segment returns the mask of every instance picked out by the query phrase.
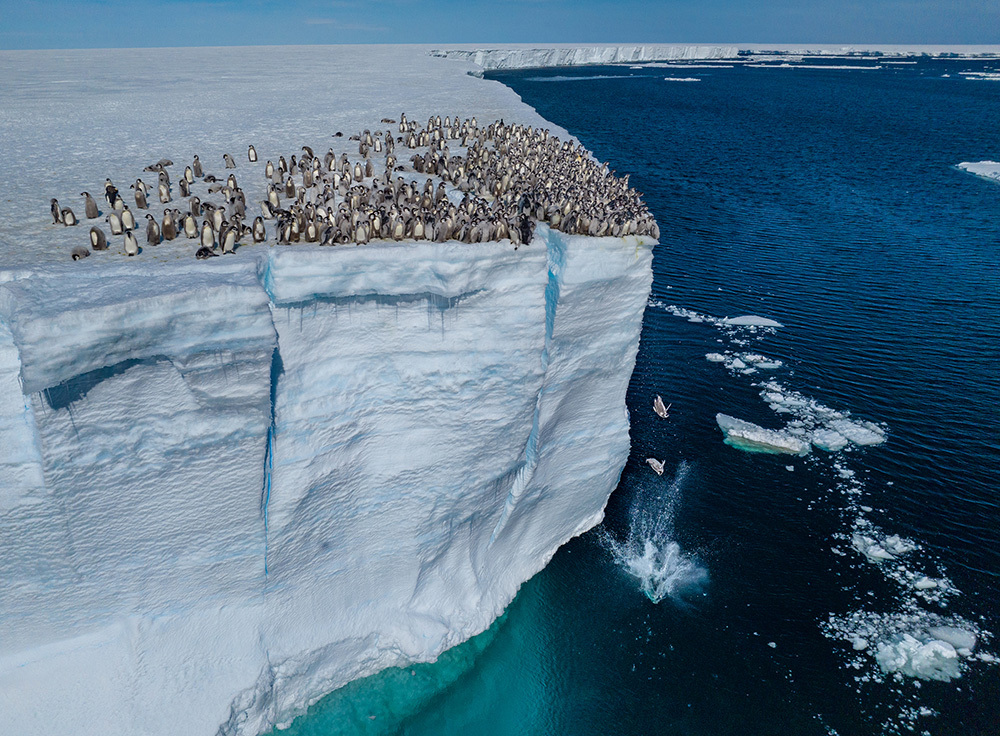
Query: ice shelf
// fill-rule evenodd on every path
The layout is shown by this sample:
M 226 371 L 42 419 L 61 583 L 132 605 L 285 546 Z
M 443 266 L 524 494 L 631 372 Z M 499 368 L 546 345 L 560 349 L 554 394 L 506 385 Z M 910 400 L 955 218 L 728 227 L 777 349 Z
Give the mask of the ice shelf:
M 73 264 L 68 248 L 86 239 L 87 226 L 51 225 L 47 201 L 54 196 L 74 206 L 78 191 L 99 194 L 106 175 L 127 187 L 144 165 L 165 156 L 184 163 L 196 152 L 219 175 L 227 151 L 243 162 L 248 142 L 266 157 L 308 144 L 321 149 L 404 109 L 415 120 L 439 113 L 543 126 L 568 139 L 502 86 L 469 76 L 470 64 L 431 57 L 427 47 L 348 47 L 0 53 L 5 151 L 0 169 L 0 731 L 21 734 L 257 734 L 289 721 L 333 688 L 386 667 L 424 661 L 484 630 L 564 542 L 598 523 L 630 449 L 625 399 L 651 279 L 651 239 L 570 237 L 540 224 L 529 245 L 409 242 L 343 246 L 247 247 L 230 256 L 199 263 L 184 248 L 152 247 L 133 260 L 109 251 Z

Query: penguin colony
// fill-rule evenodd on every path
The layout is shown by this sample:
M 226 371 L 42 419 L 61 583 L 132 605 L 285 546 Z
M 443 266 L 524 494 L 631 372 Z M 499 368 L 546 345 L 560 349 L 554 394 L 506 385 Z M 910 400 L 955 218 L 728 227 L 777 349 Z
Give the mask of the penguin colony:
M 146 247 L 183 237 L 196 242 L 195 258 L 206 259 L 235 251 L 239 246 L 269 241 L 266 221 L 272 221 L 273 242 L 282 245 L 305 242 L 328 246 L 402 240 L 459 241 L 467 244 L 507 240 L 516 248 L 531 241 L 538 221 L 567 234 L 597 236 L 646 235 L 658 240 L 659 228 L 639 194 L 605 165 L 595 161 L 586 149 L 539 129 L 496 121 L 482 128 L 472 119 L 432 116 L 424 127 L 407 120 L 404 112 L 395 131 L 365 131 L 349 139 L 357 143 L 358 156 L 336 155 L 331 147 L 322 157 L 305 145 L 298 154 L 267 161 L 264 170 L 267 196 L 259 205 L 261 215 L 250 218 L 245 194 L 233 172 L 224 181 L 206 173 L 197 154 L 178 179 L 176 190 L 168 170 L 174 163 L 164 158 L 144 169 L 157 175 L 155 188 L 138 179 L 131 186 L 137 210 L 148 210 L 151 197 L 167 206 L 177 194 L 188 202 L 182 207 L 166 207 L 161 218 L 145 212 Z M 120 236 L 126 256 L 139 254 L 135 215 L 110 179 L 105 180 L 103 196 L 110 208 L 105 218 L 112 236 Z M 108 248 L 108 237 L 100 226 L 91 226 L 89 248 L 79 245 L 70 254 L 75 261 Z M 75 214 L 51 199 L 51 215 L 55 224 L 77 225 Z M 87 221 L 101 217 L 95 200 L 88 192 L 82 192 Z M 251 144 L 246 155 L 250 165 L 258 162 L 257 150 Z M 238 167 L 228 152 L 222 156 L 226 170 Z M 200 197 L 194 190 L 199 185 L 207 190 Z M 396 121 L 385 117 L 381 122 L 396 126 Z

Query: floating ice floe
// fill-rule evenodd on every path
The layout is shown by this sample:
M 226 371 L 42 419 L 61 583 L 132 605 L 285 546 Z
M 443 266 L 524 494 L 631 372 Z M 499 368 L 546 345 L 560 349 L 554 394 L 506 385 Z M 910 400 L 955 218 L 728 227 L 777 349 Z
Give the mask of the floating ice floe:
M 791 414 L 797 420 L 789 423 L 788 431 L 808 441 L 815 446 L 829 452 L 836 452 L 852 444 L 860 446 L 871 446 L 883 443 L 887 437 L 885 428 L 872 422 L 851 419 L 849 412 L 835 410 L 797 392 L 789 390 L 775 380 L 757 384 L 762 398 L 774 412 L 781 414 Z
M 901 613 L 881 614 L 865 611 L 859 611 L 843 617 L 831 616 L 822 628 L 826 636 L 851 644 L 850 667 L 860 672 L 855 678 L 860 682 L 881 682 L 887 676 L 925 680 L 951 681 L 960 677 L 969 662 L 997 663 L 992 653 L 977 650 L 981 643 L 993 636 L 971 622 L 956 616 L 947 618 L 913 607 Z M 876 669 L 865 666 L 874 660 Z
M 979 162 L 962 162 L 957 165 L 958 168 L 974 175 L 995 181 L 1000 181 L 1000 162 L 994 161 L 981 161 Z
M 701 81 L 700 78 L 690 77 L 665 77 L 663 81 L 676 82 L 697 82 Z
M 754 353 L 734 353 L 730 352 L 722 353 L 713 352 L 704 355 L 709 362 L 722 363 L 726 369 L 733 373 L 751 374 L 761 370 L 774 370 L 783 366 L 782 361 Z
M 810 450 L 810 444 L 784 431 L 766 429 L 755 424 L 720 413 L 716 415 L 717 424 L 724 434 L 724 442 L 733 447 L 750 452 L 778 454 L 806 455 Z
M 734 317 L 726 317 L 721 320 L 723 324 L 731 326 L 754 327 L 781 328 L 783 325 L 775 320 L 755 315 L 745 315 Z

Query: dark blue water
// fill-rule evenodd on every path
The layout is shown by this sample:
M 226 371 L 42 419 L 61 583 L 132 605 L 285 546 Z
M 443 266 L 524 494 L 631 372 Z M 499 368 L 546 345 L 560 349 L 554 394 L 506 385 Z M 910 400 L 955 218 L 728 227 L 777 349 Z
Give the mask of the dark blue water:
M 292 733 L 761 735 L 768 734 L 1000 734 L 1000 667 L 976 658 L 1000 649 L 1000 545 L 1000 187 L 955 169 L 955 163 L 1000 158 L 1000 82 L 963 80 L 957 73 L 995 65 L 962 61 L 923 61 L 873 70 L 731 68 L 538 70 L 493 74 L 548 119 L 566 128 L 643 192 L 661 227 L 652 296 L 629 394 L 633 451 L 601 527 L 565 546 L 544 571 L 526 584 L 506 614 L 487 634 L 445 655 L 438 663 L 375 676 L 333 695 L 294 725 Z M 774 429 L 797 418 L 774 412 L 762 399 L 760 382 L 769 382 L 885 431 L 884 443 L 798 457 L 748 453 L 724 444 L 714 416 L 720 411 Z M 874 653 L 914 632 L 922 645 L 935 624 L 977 634 L 976 647 L 950 682 L 886 673 Z M 629 532 L 673 549 L 695 571 L 667 584 L 664 599 L 654 604 L 610 550 L 629 541 Z M 781 322 L 777 330 L 742 330 L 676 316 L 672 306 L 710 317 L 755 314 Z M 784 365 L 748 375 L 704 357 L 725 352 L 761 354 Z M 854 548 L 855 533 L 880 541 L 897 534 L 905 542 L 894 560 L 874 562 Z M 666 422 L 650 411 L 656 392 L 674 405 Z M 651 456 L 666 460 L 667 472 L 657 478 L 644 461 Z M 924 595 L 913 584 L 925 576 L 940 583 Z M 664 76 L 698 77 L 698 83 L 664 82 Z

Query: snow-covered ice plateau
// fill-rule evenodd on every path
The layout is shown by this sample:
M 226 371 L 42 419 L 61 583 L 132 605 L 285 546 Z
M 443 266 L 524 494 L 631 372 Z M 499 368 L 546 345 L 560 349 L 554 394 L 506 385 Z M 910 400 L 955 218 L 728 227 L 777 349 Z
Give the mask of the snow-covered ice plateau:
M 629 452 L 626 393 L 651 280 L 651 239 L 571 237 L 540 225 L 531 244 L 389 243 L 330 248 L 257 246 L 204 263 L 170 254 L 162 247 L 133 260 L 108 253 L 73 264 L 64 246 L 87 230 L 50 224 L 48 198 L 100 190 L 103 177 L 127 183 L 142 166 L 165 156 L 184 162 L 197 153 L 220 174 L 222 153 L 289 151 L 304 143 L 322 149 L 403 110 L 416 120 L 438 113 L 543 126 L 568 139 L 501 85 L 472 77 L 467 62 L 434 58 L 427 47 L 330 47 L 41 52 L 0 52 L 0 189 L 0 731 L 21 734 L 256 734 L 289 721 L 326 692 L 386 667 L 425 660 L 487 628 L 561 544 L 598 523 Z

